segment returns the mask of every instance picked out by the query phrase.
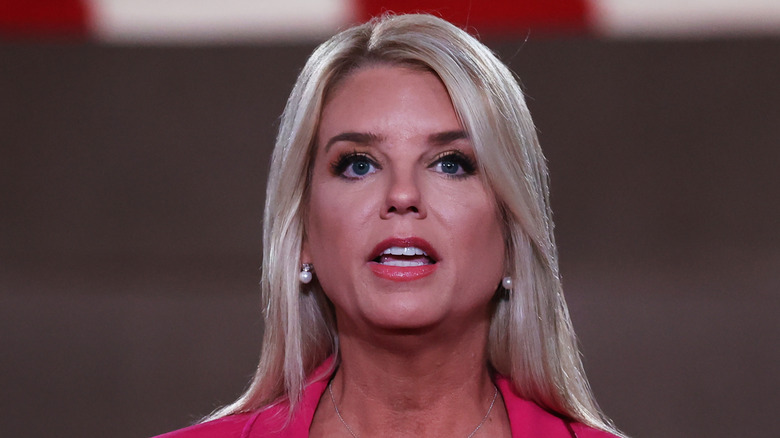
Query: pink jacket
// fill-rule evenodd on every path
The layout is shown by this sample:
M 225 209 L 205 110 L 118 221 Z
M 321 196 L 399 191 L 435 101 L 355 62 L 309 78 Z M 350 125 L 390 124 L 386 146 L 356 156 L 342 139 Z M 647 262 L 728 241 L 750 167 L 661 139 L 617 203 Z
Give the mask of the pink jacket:
M 287 426 L 283 427 L 287 404 L 277 405 L 267 409 L 248 413 L 232 415 L 161 435 L 155 438 L 306 438 L 317 406 L 322 395 L 327 388 L 330 376 L 311 382 L 305 388 L 300 406 Z M 509 380 L 501 376 L 497 376 L 495 382 L 504 400 L 509 418 L 513 438 L 614 438 L 614 435 L 588 427 L 579 423 L 570 423 L 544 410 L 534 403 L 519 397 L 512 391 Z M 327 366 L 328 360 L 322 367 Z

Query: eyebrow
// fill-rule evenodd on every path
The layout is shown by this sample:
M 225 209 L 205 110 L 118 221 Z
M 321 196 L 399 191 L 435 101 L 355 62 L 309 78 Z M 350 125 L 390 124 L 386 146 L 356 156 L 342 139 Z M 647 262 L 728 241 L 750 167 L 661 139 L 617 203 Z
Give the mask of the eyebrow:
M 368 132 L 367 133 L 357 132 L 343 132 L 329 139 L 325 146 L 325 152 L 327 153 L 333 144 L 342 141 L 354 143 L 365 146 L 369 146 L 382 141 L 383 137 L 377 134 Z M 467 133 L 463 130 L 454 130 L 431 134 L 428 138 L 429 143 L 436 146 L 444 146 L 452 143 L 458 140 L 468 139 Z
M 344 132 L 329 139 L 325 146 L 325 152 L 327 152 L 334 143 L 343 141 L 355 143 L 366 146 L 374 144 L 381 141 L 382 137 L 376 134 L 372 133 L 348 132 Z
M 455 130 L 453 131 L 447 131 L 430 135 L 428 141 L 432 144 L 438 146 L 442 146 L 447 145 L 456 141 L 464 139 L 468 139 L 467 133 L 463 130 Z

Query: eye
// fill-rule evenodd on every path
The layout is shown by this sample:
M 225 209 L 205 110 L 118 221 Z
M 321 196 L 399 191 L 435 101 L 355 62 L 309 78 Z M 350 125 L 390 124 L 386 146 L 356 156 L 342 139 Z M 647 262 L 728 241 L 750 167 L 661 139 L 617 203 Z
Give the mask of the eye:
M 450 177 L 464 177 L 475 174 L 476 169 L 476 164 L 473 159 L 458 151 L 449 151 L 443 153 L 436 157 L 434 161 L 429 167 L 434 170 Z
M 352 152 L 341 155 L 332 165 L 332 170 L 333 174 L 349 179 L 360 179 L 379 170 L 378 164 L 366 154 Z

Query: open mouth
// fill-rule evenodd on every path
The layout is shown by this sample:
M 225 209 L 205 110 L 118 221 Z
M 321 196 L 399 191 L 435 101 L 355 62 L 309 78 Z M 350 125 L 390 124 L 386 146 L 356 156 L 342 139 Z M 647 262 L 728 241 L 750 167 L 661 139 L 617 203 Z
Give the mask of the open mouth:
M 392 237 L 377 244 L 368 260 L 372 272 L 379 278 L 397 282 L 404 282 L 418 280 L 433 274 L 437 269 L 440 258 L 432 245 L 422 238 L 414 237 L 397 238 Z
M 392 246 L 381 252 L 377 257 L 372 260 L 377 263 L 388 266 L 403 267 L 412 267 L 428 265 L 437 263 L 436 261 L 420 248 L 413 246 L 400 247 L 398 246 Z

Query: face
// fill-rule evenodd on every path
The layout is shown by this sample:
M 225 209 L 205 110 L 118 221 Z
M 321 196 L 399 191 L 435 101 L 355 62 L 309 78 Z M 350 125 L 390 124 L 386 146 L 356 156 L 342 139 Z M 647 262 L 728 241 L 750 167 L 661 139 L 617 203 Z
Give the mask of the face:
M 504 247 L 502 228 L 493 194 L 479 176 L 473 148 L 457 117 L 445 87 L 433 73 L 387 65 L 366 67 L 348 75 L 333 91 L 324 106 L 317 135 L 316 155 L 312 171 L 306 236 L 301 261 L 312 263 L 318 280 L 335 307 L 340 331 L 344 324 L 405 329 L 425 328 L 442 324 L 462 324 L 468 321 L 485 321 L 489 316 L 489 303 L 503 275 Z

